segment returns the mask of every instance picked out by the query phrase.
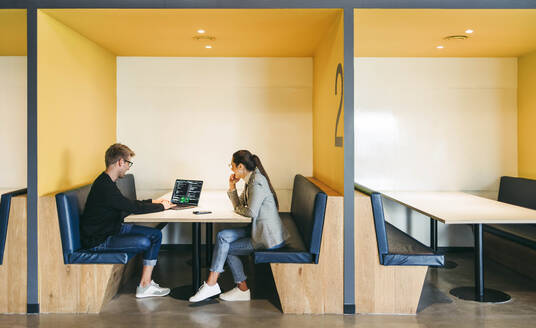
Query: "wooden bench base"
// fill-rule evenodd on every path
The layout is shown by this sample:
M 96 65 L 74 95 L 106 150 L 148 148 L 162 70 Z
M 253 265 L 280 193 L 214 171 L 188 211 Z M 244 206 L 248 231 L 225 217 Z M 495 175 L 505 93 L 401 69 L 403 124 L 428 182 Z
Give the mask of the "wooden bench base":
M 16 313 L 21 314 L 27 312 L 27 196 L 12 197 L 8 228 L 4 253 L 3 263 L 0 267 L 0 305 L 0 313 Z
M 314 178 L 308 179 L 324 191 L 328 195 L 319 260 L 319 264 L 292 264 L 272 263 L 271 268 L 282 307 L 283 313 L 306 314 L 343 314 L 343 196 Z
M 370 196 L 355 191 L 355 289 L 356 313 L 395 314 L 416 314 L 417 309 L 428 267 L 424 266 L 385 266 L 380 264 Z
M 53 195 L 39 197 L 39 206 L 38 211 L 39 223 L 38 234 L 39 256 L 39 300 L 41 313 L 98 313 L 107 302 L 117 293 L 125 268 L 124 264 L 64 264 L 58 218 L 55 199 Z

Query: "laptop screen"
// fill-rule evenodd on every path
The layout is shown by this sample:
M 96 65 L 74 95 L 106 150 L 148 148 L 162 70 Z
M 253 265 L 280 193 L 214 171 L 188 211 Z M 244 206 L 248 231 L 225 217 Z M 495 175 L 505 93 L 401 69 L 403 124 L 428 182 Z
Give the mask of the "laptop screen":
M 173 192 L 171 199 L 171 203 L 179 205 L 190 205 L 197 206 L 199 201 L 200 195 L 202 189 L 203 181 L 195 180 L 186 180 L 176 179 Z

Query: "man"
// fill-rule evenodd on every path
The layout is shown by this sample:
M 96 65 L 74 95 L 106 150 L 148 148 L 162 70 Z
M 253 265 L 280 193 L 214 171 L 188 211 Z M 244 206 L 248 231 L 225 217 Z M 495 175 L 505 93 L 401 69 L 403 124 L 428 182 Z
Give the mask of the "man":
M 136 297 L 141 298 L 155 296 L 165 296 L 170 293 L 170 288 L 162 288 L 151 279 L 153 269 L 156 264 L 162 237 L 160 230 L 152 228 L 123 223 L 124 214 L 141 214 L 162 211 L 172 206 L 170 201 L 161 199 L 157 200 L 132 201 L 123 196 L 116 185 L 117 179 L 123 177 L 133 164 L 132 157 L 136 155 L 130 148 L 125 145 L 117 143 L 109 147 L 105 154 L 106 170 L 97 177 L 91 188 L 80 224 L 81 240 L 83 248 L 94 251 L 114 251 L 132 253 L 144 252 L 143 269 L 140 283 L 136 291 Z

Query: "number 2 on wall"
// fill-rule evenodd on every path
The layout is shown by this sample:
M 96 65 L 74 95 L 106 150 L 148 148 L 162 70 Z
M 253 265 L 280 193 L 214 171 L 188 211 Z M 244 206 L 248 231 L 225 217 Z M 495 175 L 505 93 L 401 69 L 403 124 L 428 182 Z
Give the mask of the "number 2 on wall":
M 343 104 L 344 87 L 344 83 L 343 68 L 341 63 L 339 63 L 337 67 L 335 82 L 335 95 L 337 95 L 338 78 L 340 74 L 341 80 L 341 88 L 340 99 L 337 116 L 335 128 L 335 147 L 343 147 L 343 137 L 341 136 L 337 136 L 337 132 L 340 118 Z

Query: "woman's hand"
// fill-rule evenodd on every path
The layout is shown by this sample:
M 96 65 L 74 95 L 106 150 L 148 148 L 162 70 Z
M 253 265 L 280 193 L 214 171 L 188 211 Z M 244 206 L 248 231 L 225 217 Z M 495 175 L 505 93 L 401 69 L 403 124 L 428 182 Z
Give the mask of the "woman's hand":
M 230 175 L 229 180 L 229 190 L 232 191 L 236 189 L 236 184 L 240 179 L 236 177 L 236 176 L 234 173 Z

